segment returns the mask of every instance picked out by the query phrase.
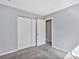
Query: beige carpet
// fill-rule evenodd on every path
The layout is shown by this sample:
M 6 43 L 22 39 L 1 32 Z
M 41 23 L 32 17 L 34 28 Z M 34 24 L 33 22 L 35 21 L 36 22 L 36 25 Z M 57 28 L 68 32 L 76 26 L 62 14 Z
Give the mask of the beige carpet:
M 66 54 L 66 53 L 63 52 L 57 49 L 53 48 L 49 46 L 44 45 L 44 46 L 37 47 L 28 49 L 23 51 L 18 52 L 19 55 L 18 56 L 19 59 L 64 59 L 64 58 Z M 21 52 L 23 53 L 20 53 Z
M 64 58 L 66 54 L 66 53 L 62 51 L 51 47 L 46 45 L 42 45 L 44 46 L 34 47 L 25 49 L 17 51 L 17 52 L 11 54 L 5 55 L 0 57 L 0 59 L 64 59 Z

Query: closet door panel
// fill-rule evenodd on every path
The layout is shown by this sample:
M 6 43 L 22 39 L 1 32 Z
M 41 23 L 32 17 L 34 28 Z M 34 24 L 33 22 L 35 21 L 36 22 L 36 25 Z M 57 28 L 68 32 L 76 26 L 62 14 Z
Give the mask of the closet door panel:
M 32 19 L 32 46 L 36 46 L 36 20 L 34 19 Z
M 45 44 L 46 44 L 46 22 L 47 21 L 43 20 L 38 19 L 37 22 L 37 46 L 39 46 Z
M 17 24 L 17 33 L 18 31 L 17 35 L 18 37 L 17 36 L 18 42 L 18 49 L 21 49 L 31 47 L 31 19 L 20 17 L 18 17 Z

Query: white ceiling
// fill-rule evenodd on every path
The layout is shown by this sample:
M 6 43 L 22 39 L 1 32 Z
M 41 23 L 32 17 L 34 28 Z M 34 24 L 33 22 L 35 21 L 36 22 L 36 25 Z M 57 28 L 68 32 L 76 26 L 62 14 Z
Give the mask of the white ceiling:
M 23 9 L 21 10 L 26 10 L 26 11 L 34 13 L 38 15 L 44 16 L 57 11 L 65 8 L 73 5 L 79 3 L 79 0 L 11 0 L 10 2 L 6 0 L 0 0 L 0 3 L 7 5 L 12 6 L 16 8 Z
M 15 3 L 18 4 L 14 6 L 18 7 L 19 7 L 19 8 L 33 13 L 44 16 L 45 15 L 46 15 L 59 10 L 70 6 L 75 4 L 79 3 L 79 0 L 16 0 Z

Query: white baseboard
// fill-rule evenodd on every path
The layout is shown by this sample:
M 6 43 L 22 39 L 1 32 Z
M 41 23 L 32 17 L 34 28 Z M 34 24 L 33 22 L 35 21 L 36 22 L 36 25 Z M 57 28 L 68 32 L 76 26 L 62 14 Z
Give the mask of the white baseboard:
M 62 52 L 69 53 L 69 51 L 64 50 L 60 48 L 53 46 L 53 47 L 62 51 Z
M 0 55 L 1 56 L 8 54 L 13 53 L 19 50 L 13 50 L 13 51 L 2 53 Z

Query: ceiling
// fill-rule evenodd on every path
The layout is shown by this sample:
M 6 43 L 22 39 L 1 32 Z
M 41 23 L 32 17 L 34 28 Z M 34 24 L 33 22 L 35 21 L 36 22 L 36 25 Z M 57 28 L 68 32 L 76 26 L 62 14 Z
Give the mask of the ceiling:
M 48 14 L 52 13 L 65 8 L 75 4 L 79 3 L 79 0 L 16 0 L 15 4 L 16 3 L 17 4 L 16 7 L 20 7 L 19 8 L 33 13 L 44 16 Z

